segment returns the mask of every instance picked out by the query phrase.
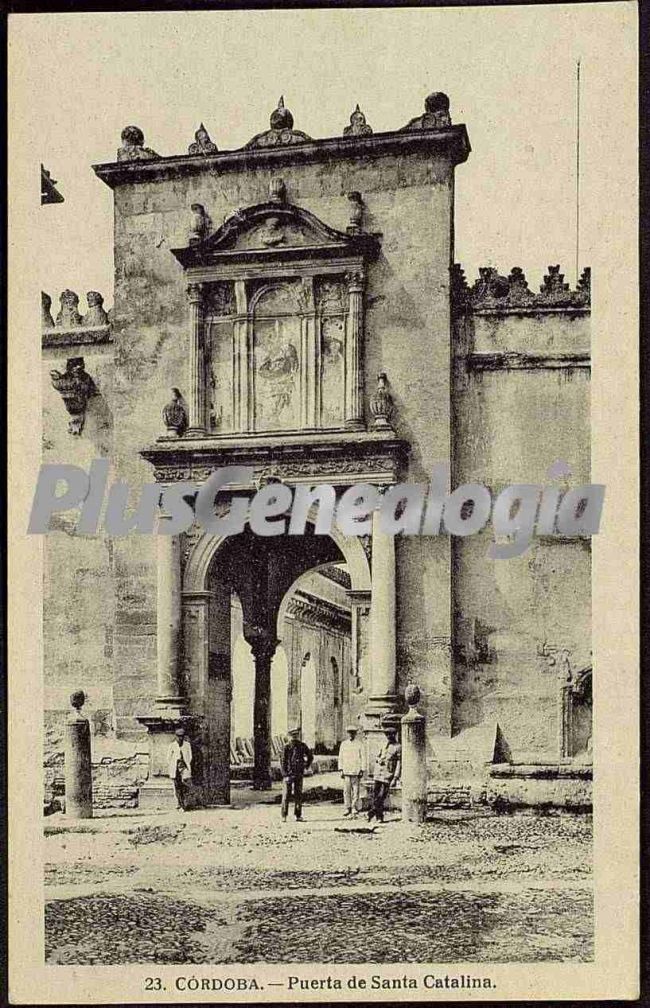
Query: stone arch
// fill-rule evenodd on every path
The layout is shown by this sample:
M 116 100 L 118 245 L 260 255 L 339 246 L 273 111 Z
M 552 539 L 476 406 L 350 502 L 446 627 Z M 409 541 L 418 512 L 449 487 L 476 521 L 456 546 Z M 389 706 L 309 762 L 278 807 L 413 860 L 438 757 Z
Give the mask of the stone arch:
M 211 562 L 219 549 L 230 537 L 204 532 L 193 547 L 187 560 L 183 577 L 183 592 L 188 594 L 206 591 L 207 579 Z M 334 523 L 329 534 L 342 554 L 350 576 L 352 590 L 370 592 L 371 588 L 370 568 L 364 548 L 359 537 L 343 535 Z

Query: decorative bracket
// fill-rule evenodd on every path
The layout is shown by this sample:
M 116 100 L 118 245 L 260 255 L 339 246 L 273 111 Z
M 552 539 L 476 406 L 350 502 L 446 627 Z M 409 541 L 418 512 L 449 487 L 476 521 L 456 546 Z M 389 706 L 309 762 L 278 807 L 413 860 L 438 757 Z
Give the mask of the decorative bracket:
M 63 373 L 56 370 L 50 370 L 52 385 L 61 395 L 66 408 L 71 417 L 68 426 L 69 432 L 74 435 L 80 435 L 83 429 L 88 401 L 93 396 L 97 394 L 97 389 L 93 380 L 86 372 L 83 357 L 67 359 L 66 369 Z

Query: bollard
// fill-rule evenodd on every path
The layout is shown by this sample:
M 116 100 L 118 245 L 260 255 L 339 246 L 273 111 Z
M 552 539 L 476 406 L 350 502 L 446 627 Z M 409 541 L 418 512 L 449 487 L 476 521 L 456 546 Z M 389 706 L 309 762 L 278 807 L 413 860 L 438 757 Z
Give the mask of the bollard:
M 419 688 L 413 684 L 405 689 L 405 698 L 409 706 L 409 712 L 401 718 L 402 769 L 401 777 L 402 795 L 402 820 L 422 824 L 426 817 L 427 795 L 425 717 L 417 711 L 416 706 L 421 696 Z
M 65 813 L 68 818 L 80 819 L 92 817 L 92 775 L 90 729 L 89 721 L 81 715 L 81 708 L 85 701 L 84 691 L 75 691 L 69 699 L 74 710 L 68 716 L 65 732 Z

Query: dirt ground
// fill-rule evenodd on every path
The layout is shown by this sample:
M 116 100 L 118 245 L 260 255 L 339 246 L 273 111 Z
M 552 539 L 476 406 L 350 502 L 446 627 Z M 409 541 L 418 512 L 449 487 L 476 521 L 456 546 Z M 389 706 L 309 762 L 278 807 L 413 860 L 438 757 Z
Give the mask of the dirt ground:
M 45 937 L 47 962 L 63 964 L 193 964 L 275 962 L 468 962 L 589 961 L 593 956 L 591 816 L 566 813 L 437 812 L 422 826 L 407 825 L 393 812 L 382 825 L 345 819 L 340 801 L 331 800 L 337 777 L 322 776 L 308 783 L 303 823 L 281 822 L 278 791 L 261 795 L 234 791 L 232 808 L 159 813 L 104 814 L 101 818 L 68 823 L 61 814 L 48 817 L 45 828 Z

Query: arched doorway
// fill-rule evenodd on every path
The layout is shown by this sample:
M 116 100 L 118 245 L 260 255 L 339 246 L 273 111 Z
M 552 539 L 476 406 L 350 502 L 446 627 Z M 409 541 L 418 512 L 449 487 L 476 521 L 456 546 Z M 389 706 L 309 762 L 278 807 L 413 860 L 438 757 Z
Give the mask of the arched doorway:
M 280 616 L 286 617 L 291 586 L 304 574 L 334 565 L 346 565 L 352 592 L 370 594 L 370 574 L 365 552 L 358 538 L 333 535 L 315 535 L 310 525 L 304 537 L 279 536 L 266 538 L 255 536 L 248 528 L 241 534 L 224 538 L 204 533 L 188 551 L 183 576 L 183 643 L 186 686 L 191 713 L 199 717 L 202 728 L 207 800 L 216 803 L 229 801 L 231 721 L 231 697 L 239 718 L 243 709 L 246 687 L 233 682 L 233 660 L 247 661 L 253 688 L 254 788 L 263 789 L 270 787 L 272 736 L 284 720 L 283 706 L 286 695 L 286 722 L 292 722 L 291 685 L 293 658 L 290 646 L 282 639 Z M 240 600 L 242 616 L 242 640 L 232 639 L 232 596 Z M 316 686 L 314 738 L 317 742 L 319 727 L 318 671 L 314 672 Z M 273 715 L 273 695 L 279 700 Z

